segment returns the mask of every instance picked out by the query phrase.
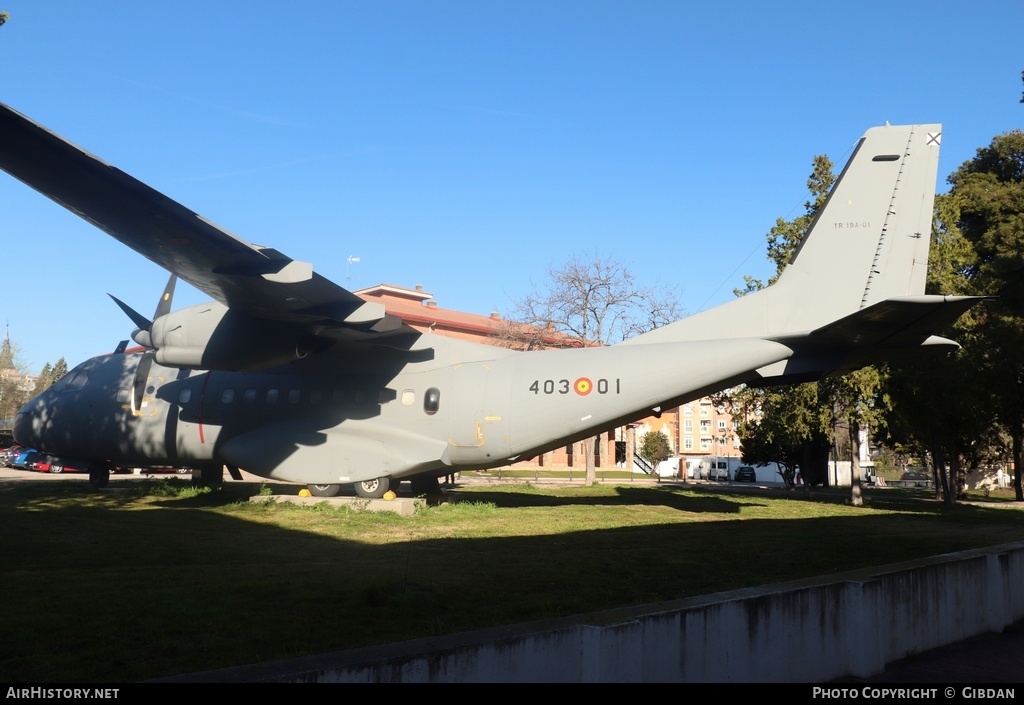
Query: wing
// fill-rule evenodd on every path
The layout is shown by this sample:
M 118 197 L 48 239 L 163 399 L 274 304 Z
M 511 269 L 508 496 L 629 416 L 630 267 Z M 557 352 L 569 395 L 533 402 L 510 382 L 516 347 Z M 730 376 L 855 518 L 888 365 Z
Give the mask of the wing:
M 381 304 L 369 303 L 314 272 L 310 264 L 293 260 L 275 250 L 247 242 L 57 135 L 0 102 L 0 168 L 230 308 L 256 318 L 319 325 L 341 338 L 347 332 L 375 335 L 416 334 L 397 319 L 386 315 Z

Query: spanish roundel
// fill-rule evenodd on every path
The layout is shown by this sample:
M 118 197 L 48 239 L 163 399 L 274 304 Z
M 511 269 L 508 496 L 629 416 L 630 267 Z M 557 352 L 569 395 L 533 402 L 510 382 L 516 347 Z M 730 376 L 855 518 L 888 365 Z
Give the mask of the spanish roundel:
M 581 396 L 586 396 L 592 391 L 593 385 L 590 379 L 585 377 L 580 377 L 574 383 L 574 391 Z

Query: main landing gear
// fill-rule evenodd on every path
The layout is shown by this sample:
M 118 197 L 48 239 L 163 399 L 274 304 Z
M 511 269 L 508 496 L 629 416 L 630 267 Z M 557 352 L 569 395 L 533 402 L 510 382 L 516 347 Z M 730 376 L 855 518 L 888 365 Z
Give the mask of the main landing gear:
M 307 487 L 312 495 L 318 497 L 334 497 L 341 491 L 342 485 L 338 484 L 309 484 Z
M 363 498 L 376 499 L 382 498 L 392 484 L 388 476 L 354 483 L 352 486 L 356 495 Z M 340 484 L 310 484 L 306 486 L 312 495 L 318 497 L 333 497 L 338 495 L 345 486 Z
M 377 499 L 382 498 L 389 488 L 391 480 L 387 477 L 373 479 L 355 483 L 354 486 L 355 492 L 359 497 Z
M 397 488 L 400 482 L 388 477 L 381 477 L 354 483 L 352 487 L 358 497 L 372 499 L 380 499 L 392 488 Z M 410 479 L 412 495 L 416 497 L 435 497 L 441 494 L 439 479 L 435 476 L 417 476 Z M 314 497 L 336 497 L 346 486 L 341 484 L 310 484 L 306 486 Z

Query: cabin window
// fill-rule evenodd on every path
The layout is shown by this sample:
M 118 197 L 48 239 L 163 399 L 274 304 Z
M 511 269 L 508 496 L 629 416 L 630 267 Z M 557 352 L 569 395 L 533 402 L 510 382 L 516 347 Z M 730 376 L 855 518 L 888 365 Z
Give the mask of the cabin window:
M 292 389 L 289 391 L 288 400 L 289 404 L 298 404 L 301 398 L 301 391 L 298 389 Z
M 116 395 L 116 401 L 120 403 L 127 403 L 129 400 L 129 388 L 118 388 Z
M 406 406 L 411 406 L 415 401 L 415 394 L 414 390 L 407 390 L 402 391 L 401 403 Z
M 277 389 L 271 389 L 267 391 L 266 398 L 266 404 L 271 405 L 276 404 L 278 400 L 279 392 Z
M 257 391 L 254 389 L 247 389 L 244 393 L 243 398 L 245 402 L 250 403 L 254 403 L 256 399 L 257 395 Z
M 189 402 L 191 397 L 191 389 L 185 388 L 180 391 L 178 397 L 178 402 L 181 404 L 185 404 Z
M 234 397 L 234 389 L 226 389 L 222 391 L 221 400 L 222 404 L 228 404 L 233 403 Z
M 424 398 L 424 410 L 426 414 L 431 415 L 436 414 L 439 409 L 440 395 L 439 389 L 435 387 L 431 387 L 426 392 Z
M 313 390 L 310 395 L 310 402 L 313 404 L 321 404 L 324 398 L 324 394 L 322 390 Z

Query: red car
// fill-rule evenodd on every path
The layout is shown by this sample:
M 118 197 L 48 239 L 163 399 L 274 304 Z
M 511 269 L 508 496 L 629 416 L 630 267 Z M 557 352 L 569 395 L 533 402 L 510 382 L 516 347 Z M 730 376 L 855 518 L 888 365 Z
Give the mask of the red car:
M 88 466 L 85 462 L 40 454 L 36 457 L 28 462 L 28 468 L 40 472 L 45 472 L 57 474 L 68 472 L 88 472 Z

